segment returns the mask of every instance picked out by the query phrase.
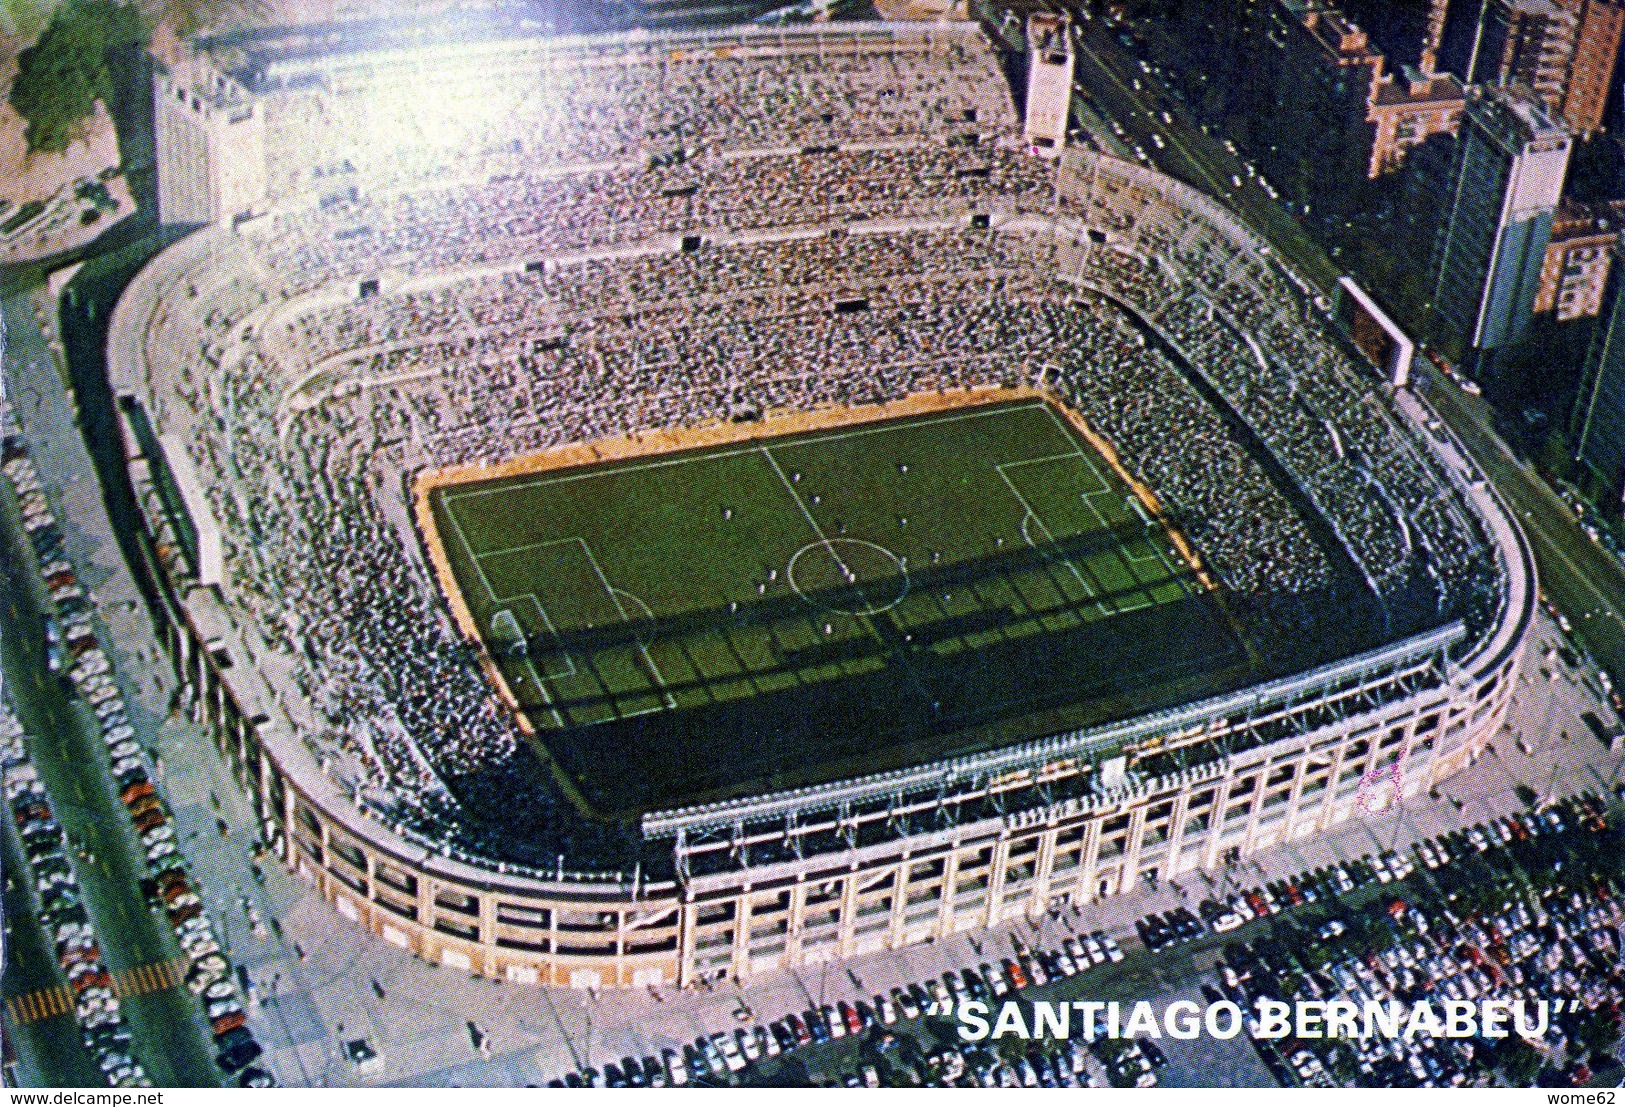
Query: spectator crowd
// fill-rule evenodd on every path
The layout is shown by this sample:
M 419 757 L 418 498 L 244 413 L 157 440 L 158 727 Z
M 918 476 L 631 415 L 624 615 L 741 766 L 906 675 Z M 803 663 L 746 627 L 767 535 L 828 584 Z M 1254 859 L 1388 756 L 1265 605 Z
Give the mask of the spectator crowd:
M 964 30 L 749 35 L 729 50 L 680 50 L 650 38 L 609 52 L 521 50 L 448 85 L 435 105 L 382 93 L 444 77 L 432 60 L 369 85 L 337 65 L 331 84 L 266 91 L 280 210 L 215 236 L 199 263 L 175 273 L 145 327 L 143 358 L 155 421 L 188 445 L 225 535 L 229 596 L 309 707 L 298 722 L 346 771 L 358 800 L 404 831 L 508 863 L 629 870 L 645 857 L 634 833 L 577 817 L 483 674 L 478 646 L 459 634 L 423 560 L 407 494 L 424 469 L 497 462 L 567 444 L 796 410 L 875 404 L 918 394 L 1005 385 L 1041 386 L 1080 414 L 1157 496 L 1197 549 L 1261 660 L 1284 667 L 1368 604 L 1390 637 L 1490 612 L 1495 569 L 1478 523 L 1367 372 L 1234 229 L 1148 184 L 1143 170 L 1101 159 L 1085 180 L 1021 151 L 1005 83 L 988 45 Z

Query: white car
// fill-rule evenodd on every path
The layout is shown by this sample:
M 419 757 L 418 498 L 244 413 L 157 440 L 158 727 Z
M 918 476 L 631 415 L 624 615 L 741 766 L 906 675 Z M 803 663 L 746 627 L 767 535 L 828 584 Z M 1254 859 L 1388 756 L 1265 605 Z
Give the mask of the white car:
M 730 1072 L 738 1072 L 746 1066 L 746 1060 L 741 1053 L 736 1043 L 730 1035 L 720 1034 L 713 1038 L 723 1058 L 725 1064 Z
M 98 1064 L 104 1073 L 111 1074 L 120 1069 L 133 1066 L 132 1058 L 127 1054 L 117 1051 L 111 1051 L 99 1057 Z
M 138 757 L 132 756 L 118 759 L 112 765 L 111 771 L 114 776 L 118 776 L 136 769 L 145 769 L 144 762 Z
M 211 936 L 195 936 L 190 938 L 182 940 L 180 944 L 190 958 L 196 961 L 201 961 L 205 958 L 221 955 L 222 950 Z
M 110 664 L 104 654 L 97 650 L 86 652 L 70 670 L 70 677 L 77 682 L 85 681 L 92 676 L 106 674 L 110 669 Z
M 202 915 L 185 920 L 175 928 L 178 934 L 213 933 L 208 920 Z

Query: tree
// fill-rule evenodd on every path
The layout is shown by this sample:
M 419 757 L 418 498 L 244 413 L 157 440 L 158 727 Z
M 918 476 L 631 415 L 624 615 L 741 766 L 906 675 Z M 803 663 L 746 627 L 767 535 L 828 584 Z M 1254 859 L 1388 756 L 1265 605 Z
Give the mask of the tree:
M 1540 1052 L 1522 1040 L 1514 1037 L 1510 1039 L 1502 1057 L 1502 1071 L 1509 1086 L 1526 1088 L 1533 1087 L 1544 1063 L 1544 1057 Z
M 34 45 L 22 51 L 8 101 L 27 123 L 25 135 L 30 151 L 59 152 L 83 136 L 97 100 L 112 108 L 116 90 L 108 62 L 113 52 L 145 42 L 142 22 L 136 6 L 109 0 L 66 0 L 54 13 L 50 23 Z
M 1620 1027 L 1612 1013 L 1604 1008 L 1590 1012 L 1584 1017 L 1576 1033 L 1578 1039 L 1591 1054 L 1604 1054 L 1610 1051 L 1620 1039 L 1621 1033 Z

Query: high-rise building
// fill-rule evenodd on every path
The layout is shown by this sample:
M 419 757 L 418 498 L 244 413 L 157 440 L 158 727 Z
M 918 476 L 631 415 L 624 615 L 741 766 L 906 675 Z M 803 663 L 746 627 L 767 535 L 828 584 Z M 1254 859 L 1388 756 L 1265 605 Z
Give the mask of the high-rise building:
M 1511 344 L 1521 336 L 1529 320 L 1572 145 L 1571 133 L 1533 94 L 1515 84 L 1470 91 L 1460 137 L 1443 194 L 1442 220 L 1435 248 L 1433 302 L 1442 324 L 1464 349 L 1483 354 Z
M 1585 0 L 1579 23 L 1575 48 L 1561 111 L 1565 120 L 1577 135 L 1588 135 L 1602 128 L 1609 95 L 1619 60 L 1622 38 L 1625 34 L 1625 5 L 1611 0 Z
M 1427 72 L 1449 72 L 1466 84 L 1521 84 L 1533 91 L 1553 113 L 1560 114 L 1578 136 L 1601 129 L 1625 31 L 1625 4 L 1620 0 L 1431 0 L 1423 44 L 1421 68 Z
M 1473 73 L 1468 78 L 1470 83 L 1520 84 L 1534 93 L 1553 113 L 1561 109 L 1575 51 L 1579 21 L 1573 9 L 1552 0 L 1490 0 Z
M 1557 323 L 1597 316 L 1601 310 L 1606 285 L 1611 270 L 1615 244 L 1619 242 L 1625 206 L 1619 203 L 1586 205 L 1565 197 L 1556 214 L 1533 308 L 1536 315 L 1551 313 Z
M 1616 501 L 1625 487 L 1625 295 L 1621 295 L 1625 279 L 1625 266 L 1619 265 L 1621 247 L 1616 245 L 1613 270 L 1598 327 L 1588 351 L 1571 426 L 1573 459 L 1582 467 L 1594 492 Z

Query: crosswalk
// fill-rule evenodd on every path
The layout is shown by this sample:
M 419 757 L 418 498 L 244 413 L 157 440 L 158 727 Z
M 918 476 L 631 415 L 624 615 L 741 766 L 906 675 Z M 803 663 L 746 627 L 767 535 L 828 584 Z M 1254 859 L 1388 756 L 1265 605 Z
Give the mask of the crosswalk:
M 113 992 L 122 999 L 163 991 L 177 986 L 182 980 L 185 963 L 181 957 L 169 961 L 141 965 L 112 974 Z M 5 1003 L 13 1019 L 19 1023 L 40 1021 L 70 1012 L 73 1007 L 73 993 L 67 985 L 59 985 L 11 997 Z
M 184 959 L 176 958 L 165 962 L 140 965 L 113 975 L 113 987 L 116 994 L 123 998 L 161 991 L 177 986 L 182 980 L 185 964 Z
M 72 994 L 65 984 L 46 989 L 41 989 L 7 999 L 7 1007 L 13 1019 L 20 1023 L 28 1023 L 54 1017 L 72 1009 Z

